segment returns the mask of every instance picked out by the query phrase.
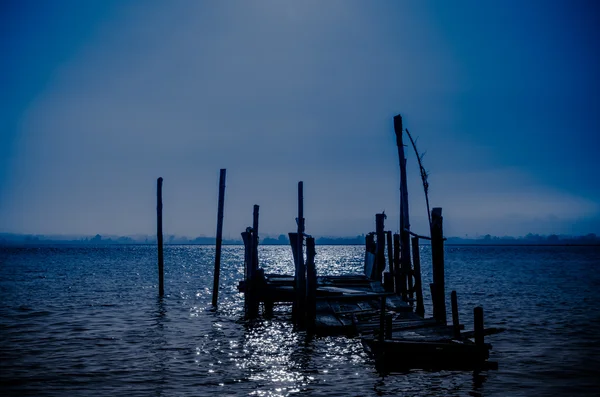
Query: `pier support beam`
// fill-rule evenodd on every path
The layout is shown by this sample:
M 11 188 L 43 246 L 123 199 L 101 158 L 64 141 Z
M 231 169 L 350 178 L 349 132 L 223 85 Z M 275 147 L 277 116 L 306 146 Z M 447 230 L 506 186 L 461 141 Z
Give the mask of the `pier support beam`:
M 401 271 L 402 275 L 401 284 L 401 292 L 403 300 L 408 300 L 407 291 L 407 278 L 410 273 L 411 260 L 410 253 L 410 228 L 406 167 L 406 160 L 404 152 L 402 115 L 398 115 L 394 117 L 394 127 L 398 151 L 400 170 L 400 233 L 401 255 Z
M 419 237 L 413 237 L 412 240 L 413 265 L 414 279 L 414 287 L 416 299 L 416 308 L 415 310 L 416 314 L 422 317 L 424 316 L 424 307 L 421 275 L 420 256 Z
M 382 282 L 382 274 L 385 269 L 386 262 L 385 257 L 385 226 L 384 221 L 387 215 L 383 214 L 376 214 L 376 257 L 375 261 L 376 271 L 376 280 Z
M 294 256 L 295 262 L 295 278 L 296 300 L 293 310 L 294 317 L 297 325 L 303 328 L 305 322 L 306 304 L 305 300 L 306 294 L 306 270 L 304 260 L 303 248 L 304 236 L 303 194 L 303 183 L 301 180 L 298 184 L 298 205 L 297 232 L 295 238 L 296 248 L 292 247 L 296 255 Z M 293 244 L 292 235 L 290 232 L 290 243 Z
M 432 297 L 434 305 L 434 316 L 439 323 L 447 324 L 446 312 L 445 293 L 444 256 L 444 246 L 442 208 L 437 207 L 432 209 L 431 244 L 432 254 L 433 276 L 434 292 Z
M 317 279 L 317 275 L 315 263 L 315 257 L 316 253 L 315 248 L 315 241 L 313 237 L 306 237 L 306 251 L 307 255 L 306 264 L 307 277 L 306 282 L 306 325 L 308 333 L 314 333 L 316 317 L 316 301 Z
M 457 295 L 456 291 L 453 290 L 451 293 L 451 299 L 452 317 L 453 335 L 455 339 L 460 339 L 461 335 L 460 330 L 460 326 L 458 308 Z

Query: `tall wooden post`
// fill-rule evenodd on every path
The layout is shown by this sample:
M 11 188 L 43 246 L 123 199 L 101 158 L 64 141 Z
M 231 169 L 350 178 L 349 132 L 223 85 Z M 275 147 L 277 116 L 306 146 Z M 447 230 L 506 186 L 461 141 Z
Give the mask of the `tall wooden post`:
M 157 180 L 157 237 L 158 259 L 159 292 L 159 296 L 164 296 L 164 272 L 163 249 L 163 242 L 162 219 L 162 212 L 163 208 L 162 197 L 162 190 L 163 178 L 160 176 Z
M 376 272 L 376 279 L 381 282 L 382 278 L 382 273 L 385 269 L 385 233 L 384 229 L 385 227 L 384 222 L 385 218 L 385 214 L 376 214 L 376 260 L 375 262 L 377 271 Z
M 421 275 L 420 258 L 419 237 L 412 237 L 412 246 L 414 274 L 414 287 L 416 298 L 416 314 L 422 317 L 424 316 L 424 307 Z
M 409 232 L 410 228 L 408 199 L 406 165 L 406 160 L 404 152 L 402 116 L 398 115 L 394 117 L 394 127 L 399 157 L 400 173 L 400 230 L 401 260 L 402 284 L 404 287 L 402 290 L 402 299 L 408 300 L 406 286 L 407 278 L 409 274 L 411 265 L 410 248 L 410 236 Z
M 241 233 L 245 249 L 244 261 L 245 265 L 245 289 L 244 293 L 245 305 L 245 314 L 247 318 L 255 318 L 258 314 L 259 301 L 257 297 L 256 282 L 255 284 L 256 276 L 253 264 L 254 260 L 253 247 L 254 238 L 250 227 L 247 231 Z
M 306 284 L 306 321 L 307 331 L 311 333 L 314 332 L 316 316 L 316 301 L 317 279 L 317 275 L 315 263 L 315 257 L 316 253 L 315 248 L 315 241 L 313 237 L 306 237 L 306 251 L 307 255 L 306 264 L 307 277 Z
M 446 314 L 445 293 L 444 256 L 443 227 L 442 208 L 437 207 L 432 209 L 431 245 L 432 253 L 433 275 L 433 283 L 435 287 L 435 292 L 433 297 L 435 316 L 439 323 L 447 324 Z
M 220 267 L 222 243 L 223 220 L 225 187 L 226 177 L 226 169 L 220 169 L 219 188 L 219 192 L 218 207 L 217 220 L 216 243 L 213 286 L 212 305 L 217 308 L 220 271 Z
M 301 180 L 298 184 L 298 207 L 297 230 L 297 237 L 296 250 L 297 254 L 295 278 L 296 284 L 296 319 L 299 326 L 303 327 L 305 318 L 306 310 L 305 298 L 306 292 L 306 271 L 304 261 L 303 249 L 304 235 L 303 195 L 303 183 Z

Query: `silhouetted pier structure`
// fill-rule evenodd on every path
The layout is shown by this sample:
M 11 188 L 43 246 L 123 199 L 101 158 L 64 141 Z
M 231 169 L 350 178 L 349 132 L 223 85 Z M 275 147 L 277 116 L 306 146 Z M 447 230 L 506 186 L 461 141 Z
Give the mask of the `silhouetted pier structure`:
M 444 246 L 442 208 L 433 208 L 430 215 L 430 237 L 417 235 L 410 230 L 402 122 L 401 116 L 395 116 L 394 121 L 400 164 L 400 234 L 385 230 L 385 214 L 376 214 L 376 231 L 366 235 L 364 265 L 364 274 L 354 275 L 317 276 L 315 239 L 306 233 L 303 206 L 303 182 L 298 183 L 298 204 L 297 231 L 289 234 L 294 261 L 294 275 L 266 274 L 259 264 L 258 246 L 258 205 L 254 207 L 253 226 L 242 233 L 245 249 L 245 279 L 239 282 L 238 289 L 245 294 L 245 314 L 248 319 L 260 316 L 260 305 L 266 318 L 272 316 L 274 305 L 291 305 L 293 322 L 297 327 L 317 336 L 334 335 L 359 336 L 365 348 L 373 354 L 377 364 L 386 371 L 414 368 L 444 368 L 448 369 L 495 368 L 498 364 L 488 361 L 491 345 L 484 342 L 484 336 L 503 331 L 495 328 L 483 329 L 483 308 L 474 308 L 474 330 L 466 332 L 459 322 L 456 292 L 451 293 L 452 325 L 447 323 L 444 266 Z M 433 310 L 432 317 L 425 317 L 422 288 L 419 239 L 430 239 L 432 252 L 433 282 L 430 286 Z

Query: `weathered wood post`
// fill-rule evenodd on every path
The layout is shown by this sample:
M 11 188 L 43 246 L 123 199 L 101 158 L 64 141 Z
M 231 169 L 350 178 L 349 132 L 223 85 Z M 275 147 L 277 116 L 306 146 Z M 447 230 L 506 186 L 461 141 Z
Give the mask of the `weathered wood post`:
M 475 344 L 480 347 L 484 347 L 484 327 L 483 308 L 479 306 L 474 308 L 474 336 Z
M 252 261 L 253 271 L 255 274 L 259 267 L 258 254 L 258 248 L 259 238 L 258 234 L 259 222 L 259 205 L 254 205 L 253 210 L 253 224 L 252 239 L 253 249 L 252 253 L 253 253 Z
M 400 231 L 401 257 L 402 287 L 401 291 L 403 300 L 408 300 L 406 285 L 407 285 L 407 277 L 409 276 L 411 263 L 410 252 L 410 227 L 406 168 L 406 160 L 404 152 L 402 116 L 398 115 L 394 117 L 394 128 L 395 132 L 399 158 L 400 172 Z
M 306 270 L 304 260 L 303 248 L 304 236 L 303 194 L 303 183 L 301 180 L 298 184 L 298 207 L 297 230 L 296 250 L 297 254 L 295 278 L 296 285 L 296 299 L 295 316 L 297 324 L 301 327 L 303 327 L 305 322 L 306 308 L 305 300 L 306 290 Z
M 459 340 L 461 336 L 460 329 L 459 317 L 458 308 L 457 295 L 456 291 L 453 290 L 451 293 L 451 299 L 452 317 L 452 321 L 454 338 Z
M 380 302 L 380 324 L 379 335 L 380 341 L 383 345 L 385 338 L 386 316 L 386 296 L 382 294 Z
M 257 297 L 256 284 L 256 276 L 253 263 L 254 261 L 254 252 L 253 248 L 254 242 L 254 238 L 252 228 L 249 227 L 245 232 L 241 233 L 245 249 L 244 253 L 245 273 L 245 289 L 244 293 L 245 303 L 245 312 L 246 318 L 254 318 L 258 316 L 259 301 Z
M 383 214 L 376 214 L 376 261 L 375 259 L 376 267 L 376 280 L 381 281 L 382 279 L 382 274 L 385 269 L 385 234 L 384 227 L 385 229 L 384 221 L 387 215 Z
M 313 237 L 306 237 L 306 255 L 307 253 L 306 264 L 307 277 L 306 284 L 306 324 L 308 333 L 313 333 L 315 329 L 316 311 L 316 301 L 317 279 L 317 275 L 315 263 L 315 257 L 316 253 L 315 248 L 315 241 Z
M 162 219 L 162 212 L 163 208 L 162 197 L 162 190 L 163 178 L 160 176 L 157 180 L 157 237 L 158 259 L 159 292 L 160 297 L 164 296 L 164 272 L 163 249 L 163 242 Z
M 225 183 L 226 181 L 226 169 L 220 169 L 219 188 L 219 192 L 218 207 L 217 220 L 216 243 L 213 286 L 212 305 L 217 308 L 218 300 L 218 295 L 220 272 L 220 267 L 222 243 L 223 218 L 224 208 Z
M 393 252 L 394 257 L 395 289 L 396 295 L 401 295 L 403 290 L 402 283 L 403 280 L 401 272 L 402 272 L 401 268 L 400 257 L 400 234 L 393 234 L 393 240 L 394 248 L 393 246 L 394 254 Z M 404 288 L 406 288 L 405 283 Z
M 432 209 L 431 244 L 432 255 L 433 275 L 433 283 L 435 286 L 435 292 L 433 298 L 435 315 L 434 316 L 437 321 L 443 324 L 447 324 L 446 315 L 444 269 L 444 249 L 442 217 L 442 208 L 437 207 Z
M 395 272 L 393 254 L 392 231 L 385 231 L 388 259 L 388 267 L 386 272 L 384 272 L 384 287 L 386 292 L 394 292 L 395 286 L 394 274 Z
M 365 235 L 365 248 L 364 271 L 366 276 L 370 279 L 374 279 L 374 275 L 376 272 L 376 263 L 375 258 L 376 246 L 373 233 L 372 232 Z
M 413 265 L 414 277 L 414 287 L 416 299 L 416 308 L 415 310 L 416 314 L 422 317 L 424 316 L 424 307 L 422 285 L 421 273 L 420 260 L 420 256 L 419 237 L 413 237 L 412 240 Z

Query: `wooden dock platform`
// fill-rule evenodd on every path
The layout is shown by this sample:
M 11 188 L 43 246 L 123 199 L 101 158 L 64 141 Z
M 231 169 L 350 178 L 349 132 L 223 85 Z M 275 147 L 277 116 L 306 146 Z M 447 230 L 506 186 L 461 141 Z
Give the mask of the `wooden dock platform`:
M 340 335 L 360 337 L 365 349 L 373 355 L 379 368 L 387 372 L 415 368 L 453 368 L 464 369 L 495 368 L 496 364 L 488 361 L 491 345 L 484 342 L 484 337 L 503 330 L 494 328 L 484 329 L 482 307 L 474 307 L 474 331 L 462 332 L 464 328 L 459 321 L 456 291 L 451 292 L 452 321 L 450 326 L 447 319 L 444 267 L 444 245 L 442 209 L 438 207 L 429 211 L 427 174 L 419 160 L 426 198 L 431 236 L 419 236 L 410 230 L 406 173 L 406 160 L 404 153 L 402 118 L 399 114 L 394 121 L 400 168 L 400 226 L 398 235 L 385 230 L 385 213 L 375 215 L 376 231 L 365 235 L 364 275 L 317 276 L 315 239 L 306 233 L 303 202 L 303 182 L 298 182 L 298 199 L 297 232 L 288 234 L 294 260 L 294 275 L 267 274 L 259 267 L 258 205 L 254 205 L 253 224 L 242 235 L 245 247 L 245 276 L 238 286 L 239 291 L 245 294 L 245 314 L 247 318 L 254 318 L 260 315 L 261 304 L 266 317 L 272 317 L 274 305 L 289 304 L 292 308 L 292 319 L 297 328 L 317 336 Z M 432 298 L 433 316 L 426 318 L 423 300 L 419 239 L 430 240 L 432 254 L 432 282 L 429 286 Z M 414 142 L 406 129 L 416 153 Z

